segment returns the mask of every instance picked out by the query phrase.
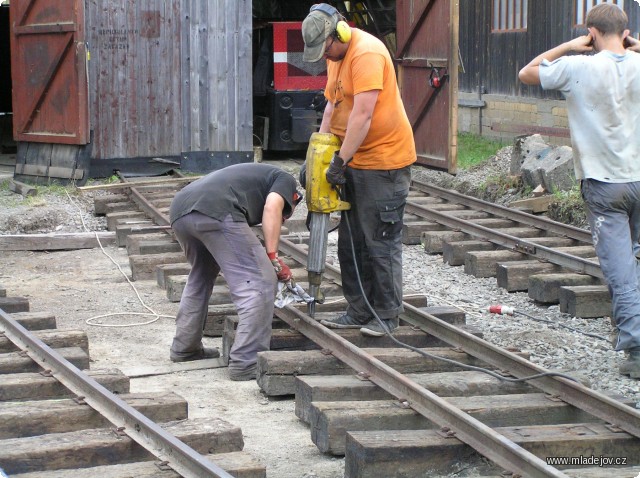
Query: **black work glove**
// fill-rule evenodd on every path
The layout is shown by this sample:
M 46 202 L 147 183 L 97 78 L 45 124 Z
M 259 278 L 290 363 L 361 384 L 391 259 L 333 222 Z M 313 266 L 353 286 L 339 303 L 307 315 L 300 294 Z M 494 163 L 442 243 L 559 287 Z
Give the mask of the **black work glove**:
M 299 172 L 299 181 L 303 189 L 306 189 L 306 160 L 302 165 Z
M 326 180 L 332 185 L 343 185 L 346 181 L 345 174 L 346 164 L 338 154 L 336 151 L 331 161 L 326 173 Z

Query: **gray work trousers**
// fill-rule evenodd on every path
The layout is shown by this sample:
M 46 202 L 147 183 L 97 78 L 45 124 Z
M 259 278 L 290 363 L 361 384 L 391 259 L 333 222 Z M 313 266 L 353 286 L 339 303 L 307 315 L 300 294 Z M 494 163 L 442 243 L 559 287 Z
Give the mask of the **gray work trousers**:
M 245 222 L 234 222 L 229 215 L 221 222 L 198 212 L 192 212 L 174 221 L 172 228 L 191 266 L 191 270 L 181 299 L 176 321 L 176 331 L 170 351 L 177 355 L 188 355 L 202 347 L 203 329 L 207 315 L 209 302 L 216 277 L 221 271 L 225 278 L 239 317 L 235 338 L 229 354 L 229 369 L 243 371 L 257 362 L 257 352 L 269 350 L 275 297 L 277 289 L 277 278 L 273 267 L 260 241 Z
M 402 238 L 403 216 L 411 179 L 410 166 L 394 170 L 362 170 L 347 168 L 345 174 L 347 180 L 344 186 L 345 198 L 351 205 L 351 209 L 343 214 L 339 227 L 338 254 L 340 264 L 343 292 L 348 304 L 347 312 L 351 317 L 364 323 L 370 320 L 373 316 L 365 302 L 365 297 L 381 319 L 393 319 L 404 310 L 402 304 Z M 363 297 L 356 273 L 359 272 L 365 296 Z M 352 249 L 352 243 L 355 250 L 355 261 Z
M 624 350 L 640 346 L 640 293 L 639 284 L 640 266 L 637 258 L 640 254 L 640 182 L 620 183 L 607 183 L 585 178 L 581 184 L 581 193 L 587 208 L 587 215 L 597 256 L 612 299 L 613 318 L 618 330 L 618 338 L 615 350 Z

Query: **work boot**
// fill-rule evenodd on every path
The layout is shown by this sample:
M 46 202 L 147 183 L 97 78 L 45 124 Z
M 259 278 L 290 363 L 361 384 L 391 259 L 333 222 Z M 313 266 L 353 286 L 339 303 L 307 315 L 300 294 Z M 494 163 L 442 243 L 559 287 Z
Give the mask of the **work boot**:
M 624 352 L 628 359 L 620 365 L 619 370 L 621 374 L 630 376 L 630 378 L 640 378 L 640 347 L 635 347 Z
M 178 355 L 171 351 L 170 356 L 171 361 L 176 362 L 184 362 L 205 359 L 209 359 L 216 358 L 220 357 L 220 353 L 218 349 L 214 348 L 202 347 L 200 350 L 194 353 L 186 355 Z
M 399 318 L 395 317 L 397 318 L 391 319 L 383 319 L 381 325 L 380 321 L 374 318 L 367 324 L 360 329 L 361 334 L 366 336 L 379 337 L 386 335 L 387 333 L 392 334 L 395 329 L 399 326 Z
M 257 364 L 254 364 L 246 369 L 242 370 L 235 369 L 230 367 L 228 371 L 230 380 L 237 381 L 247 381 L 256 379 L 257 373 Z
M 369 322 L 365 321 L 363 322 L 346 314 L 344 314 L 336 318 L 328 320 L 322 320 L 319 322 L 329 328 L 342 329 L 351 329 L 360 328 Z

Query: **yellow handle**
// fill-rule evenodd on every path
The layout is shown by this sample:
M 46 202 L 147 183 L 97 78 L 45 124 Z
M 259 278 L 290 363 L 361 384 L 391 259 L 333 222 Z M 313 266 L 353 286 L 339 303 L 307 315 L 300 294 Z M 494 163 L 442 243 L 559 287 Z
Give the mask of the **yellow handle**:
M 306 157 L 306 187 L 307 207 L 310 212 L 329 213 L 335 211 L 350 210 L 350 203 L 340 200 L 337 190 L 326 180 L 326 173 L 334 153 L 340 149 L 341 142 L 338 137 L 330 133 L 313 133 L 310 139 Z

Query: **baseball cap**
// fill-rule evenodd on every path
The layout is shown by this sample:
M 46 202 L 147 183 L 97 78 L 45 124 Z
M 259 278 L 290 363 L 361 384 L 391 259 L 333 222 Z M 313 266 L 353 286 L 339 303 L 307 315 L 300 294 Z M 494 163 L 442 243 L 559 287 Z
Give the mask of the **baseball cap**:
M 319 10 L 312 10 L 303 21 L 302 26 L 302 33 L 304 44 L 303 62 L 317 62 L 323 57 L 325 49 L 325 40 L 336 30 L 337 20 L 335 16 L 331 16 Z

